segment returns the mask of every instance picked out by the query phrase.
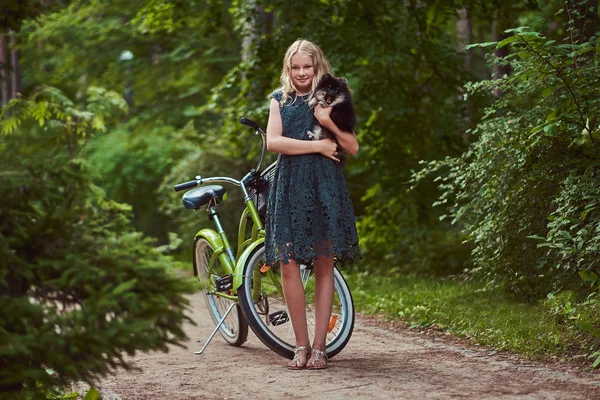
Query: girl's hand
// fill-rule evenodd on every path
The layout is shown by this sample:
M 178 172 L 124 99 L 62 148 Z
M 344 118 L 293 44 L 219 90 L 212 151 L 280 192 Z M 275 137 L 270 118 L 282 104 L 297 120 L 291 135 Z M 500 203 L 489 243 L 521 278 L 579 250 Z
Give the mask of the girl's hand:
M 320 140 L 313 142 L 317 144 L 318 153 L 337 162 L 341 161 L 336 157 L 338 154 L 337 150 L 338 146 L 334 140 L 328 138 L 326 139 Z
M 330 115 L 332 111 L 332 107 L 327 107 L 320 104 L 317 104 L 314 109 L 314 116 L 323 127 L 328 128 L 333 122 L 330 117 Z

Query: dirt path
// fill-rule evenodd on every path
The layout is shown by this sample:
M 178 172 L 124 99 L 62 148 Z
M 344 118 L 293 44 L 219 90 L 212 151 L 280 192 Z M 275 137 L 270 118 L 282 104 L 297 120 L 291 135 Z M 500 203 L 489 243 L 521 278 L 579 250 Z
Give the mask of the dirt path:
M 288 371 L 283 366 L 286 361 L 269 350 L 251 333 L 245 345 L 239 348 L 229 346 L 217 335 L 203 355 L 194 355 L 193 351 L 199 350 L 214 326 L 201 296 L 196 295 L 191 298 L 193 310 L 192 318 L 199 326 L 188 326 L 188 349 L 174 348 L 167 354 L 161 353 L 143 354 L 134 358 L 134 365 L 141 368 L 143 372 L 121 372 L 102 381 L 98 388 L 105 399 L 288 399 L 445 399 L 454 398 L 477 399 L 600 399 L 600 372 L 583 372 L 578 368 L 555 364 L 527 362 L 516 357 L 468 345 L 463 341 L 440 335 L 427 336 L 415 331 L 396 327 L 374 318 L 358 318 L 353 337 L 345 350 L 332 360 L 329 369 L 321 371 Z

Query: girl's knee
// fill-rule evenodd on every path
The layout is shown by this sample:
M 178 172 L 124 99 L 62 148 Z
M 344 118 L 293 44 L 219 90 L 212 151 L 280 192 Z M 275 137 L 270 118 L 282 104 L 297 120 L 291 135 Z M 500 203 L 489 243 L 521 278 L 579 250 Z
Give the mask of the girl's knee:
M 297 263 L 293 260 L 289 260 L 289 262 L 288 263 L 280 262 L 280 267 L 281 273 L 284 278 L 296 275 L 299 273 L 299 267 Z
M 334 262 L 334 258 L 333 255 L 328 256 L 326 255 L 322 255 L 313 259 L 313 262 L 316 268 L 329 268 L 333 269 Z

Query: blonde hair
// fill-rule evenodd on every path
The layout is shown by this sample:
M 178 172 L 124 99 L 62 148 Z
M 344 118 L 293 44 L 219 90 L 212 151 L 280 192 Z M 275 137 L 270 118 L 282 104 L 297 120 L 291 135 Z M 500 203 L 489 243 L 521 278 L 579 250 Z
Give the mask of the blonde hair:
M 298 90 L 294 85 L 291 78 L 291 74 L 292 58 L 295 54 L 300 53 L 309 56 L 313 60 L 314 76 L 310 93 L 313 93 L 322 76 L 331 71 L 330 65 L 322 51 L 317 45 L 310 41 L 302 39 L 298 39 L 291 45 L 287 48 L 283 61 L 283 66 L 280 81 L 281 85 L 279 89 L 283 94 L 280 103 L 282 105 L 286 102 L 290 94 L 294 93 Z

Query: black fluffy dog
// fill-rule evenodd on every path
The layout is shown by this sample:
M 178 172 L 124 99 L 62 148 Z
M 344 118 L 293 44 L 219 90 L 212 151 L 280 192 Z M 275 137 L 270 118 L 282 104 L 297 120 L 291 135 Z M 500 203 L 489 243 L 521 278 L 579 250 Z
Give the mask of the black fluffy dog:
M 347 82 L 346 78 L 338 78 L 334 77 L 329 74 L 325 74 L 318 83 L 313 95 L 309 100 L 309 105 L 314 108 L 317 104 L 334 107 L 331 113 L 331 118 L 338 128 L 347 132 L 353 132 L 356 122 L 356 116 L 353 102 Z M 336 139 L 334 134 L 317 123 L 313 126 L 312 130 L 307 133 L 310 138 L 314 140 L 320 140 L 327 138 Z

